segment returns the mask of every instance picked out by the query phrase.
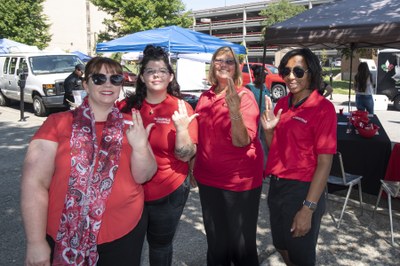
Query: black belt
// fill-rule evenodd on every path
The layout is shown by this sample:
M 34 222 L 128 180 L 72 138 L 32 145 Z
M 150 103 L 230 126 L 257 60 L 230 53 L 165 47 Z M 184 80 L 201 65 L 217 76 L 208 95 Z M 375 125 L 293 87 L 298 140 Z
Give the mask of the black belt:
M 282 178 L 277 177 L 279 176 L 273 175 L 269 175 L 269 177 L 272 181 L 272 179 L 278 181 Z

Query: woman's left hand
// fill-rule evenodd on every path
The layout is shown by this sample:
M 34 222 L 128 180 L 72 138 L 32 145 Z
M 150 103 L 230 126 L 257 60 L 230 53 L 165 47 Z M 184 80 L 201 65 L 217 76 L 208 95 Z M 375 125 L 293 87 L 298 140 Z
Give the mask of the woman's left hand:
M 174 124 L 177 131 L 177 132 L 180 131 L 188 129 L 189 125 L 196 116 L 197 118 L 198 114 L 196 113 L 192 114 L 194 115 L 188 116 L 186 105 L 184 100 L 179 99 L 178 102 L 178 110 L 176 110 L 172 116 L 172 119 Z
M 133 123 L 126 132 L 129 144 L 130 144 L 133 149 L 147 148 L 148 142 L 148 136 L 151 130 L 151 129 L 155 124 L 153 123 L 149 124 L 145 129 L 143 124 L 143 120 L 142 119 L 139 111 L 135 109 L 132 109 L 132 123 Z
M 240 113 L 240 109 L 241 97 L 248 92 L 244 91 L 239 92 L 241 93 L 237 93 L 233 79 L 229 77 L 230 78 L 227 78 L 228 83 L 228 87 L 226 92 L 225 101 L 228 107 L 229 111 L 231 115 L 237 115 Z
M 311 221 L 313 213 L 310 209 L 305 209 L 308 207 L 302 207 L 296 214 L 293 221 L 291 229 L 292 235 L 294 237 L 302 237 L 306 235 L 309 231 L 311 228 Z

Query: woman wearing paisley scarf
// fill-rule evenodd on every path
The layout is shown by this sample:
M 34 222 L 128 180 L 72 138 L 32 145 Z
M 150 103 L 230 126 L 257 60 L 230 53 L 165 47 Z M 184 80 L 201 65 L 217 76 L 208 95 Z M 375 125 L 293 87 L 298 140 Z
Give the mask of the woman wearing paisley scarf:
M 74 110 L 50 115 L 34 136 L 30 144 L 25 158 L 21 188 L 21 208 L 27 240 L 26 265 L 109 265 L 139 265 L 147 222 L 147 216 L 144 211 L 144 193 L 141 184 L 149 180 L 157 170 L 157 165 L 147 138 L 152 125 L 145 129 L 139 112 L 134 110 L 131 114 L 123 114 L 116 108 L 114 103 L 119 96 L 123 81 L 121 65 L 112 59 L 97 57 L 89 61 L 85 69 L 84 87 L 88 94 L 81 105 Z
M 173 253 L 173 239 L 189 193 L 190 187 L 188 179 L 189 167 L 188 161 L 196 154 L 197 132 L 197 124 L 196 115 L 191 106 L 180 98 L 180 88 L 176 80 L 175 74 L 169 61 L 167 52 L 160 47 L 148 45 L 144 50 L 135 93 L 127 99 L 123 111 L 128 111 L 133 107 L 140 110 L 144 125 L 156 123 L 149 136 L 149 141 L 155 155 L 158 165 L 158 171 L 151 180 L 143 185 L 145 194 L 145 204 L 148 215 L 148 226 L 146 238 L 149 245 L 149 257 L 150 265 L 171 265 Z

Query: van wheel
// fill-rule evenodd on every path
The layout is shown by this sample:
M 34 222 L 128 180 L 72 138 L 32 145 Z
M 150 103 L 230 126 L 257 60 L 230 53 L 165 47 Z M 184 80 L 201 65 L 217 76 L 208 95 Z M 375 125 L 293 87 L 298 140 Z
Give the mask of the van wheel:
M 400 95 L 397 95 L 394 99 L 394 107 L 396 110 L 400 111 Z
M 285 85 L 280 84 L 276 84 L 272 86 L 271 92 L 271 96 L 274 101 L 276 101 L 287 94 Z
M 2 92 L 0 90 L 0 106 L 8 106 L 10 103 L 10 99 L 6 98 Z
M 33 99 L 33 104 L 34 114 L 37 116 L 42 117 L 47 116 L 49 112 L 48 111 L 44 105 L 43 101 L 41 97 L 36 95 Z

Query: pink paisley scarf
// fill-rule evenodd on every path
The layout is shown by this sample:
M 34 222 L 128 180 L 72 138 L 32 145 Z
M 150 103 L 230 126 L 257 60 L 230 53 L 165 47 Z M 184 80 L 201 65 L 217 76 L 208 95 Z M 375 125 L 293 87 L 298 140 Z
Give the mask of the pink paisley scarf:
M 108 197 L 111 192 L 115 174 L 118 168 L 123 135 L 123 116 L 114 106 L 108 117 L 102 133 L 100 146 L 97 145 L 94 116 L 91 110 L 86 96 L 82 105 L 73 111 L 72 133 L 70 141 L 71 153 L 71 171 L 67 193 L 56 240 L 54 254 L 53 265 L 96 265 L 98 260 L 97 245 L 97 238 L 100 228 Z M 97 161 L 97 168 L 94 169 Z

